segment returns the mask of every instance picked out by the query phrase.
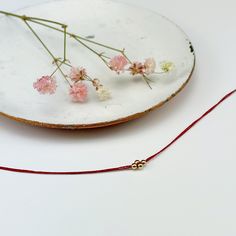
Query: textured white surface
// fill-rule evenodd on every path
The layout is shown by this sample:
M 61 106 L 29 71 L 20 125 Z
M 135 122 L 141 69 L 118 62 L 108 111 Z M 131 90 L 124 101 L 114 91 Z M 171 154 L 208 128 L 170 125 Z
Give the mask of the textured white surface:
M 210 236 L 236 236 L 235 220 L 236 216 L 236 178 L 235 167 L 236 163 L 235 144 L 236 96 L 233 96 L 197 126 L 157 160 L 153 161 L 143 172 L 132 172 L 87 176 L 31 176 L 0 172 L 0 223 L 1 235 L 8 236 L 76 236 L 80 235 L 87 236 L 157 236 Z M 228 91 L 236 87 L 235 76 L 236 29 L 235 0 L 220 1 L 190 0 L 181 0 L 177 2 L 162 0 L 148 0 L 144 1 L 122 0 L 155 10 L 169 17 L 184 29 L 191 38 L 197 53 L 197 66 L 194 77 L 186 89 L 166 106 L 159 110 L 153 112 L 141 119 L 117 127 L 96 130 L 72 132 L 40 129 L 16 123 L 0 116 L 0 165 L 49 170 L 71 170 L 99 168 L 128 163 L 153 153 L 179 132 L 190 122 L 204 111 Z M 0 2 L 2 9 L 11 10 L 41 1 L 12 0 Z
M 35 80 L 43 75 L 51 74 L 54 69 L 51 63 L 52 59 L 20 20 L 7 17 L 0 18 L 0 24 L 1 32 L 6 36 L 0 38 L 1 61 L 0 83 L 5 85 L 0 87 L 0 111 L 12 116 L 44 123 L 70 125 L 86 125 L 103 122 L 109 122 L 143 112 L 164 101 L 182 87 L 189 77 L 193 69 L 194 61 L 194 56 L 190 49 L 189 41 L 184 33 L 174 24 L 154 12 L 124 4 L 105 0 L 87 1 L 72 1 L 57 1 L 48 3 L 22 10 L 18 14 L 24 14 L 64 22 L 69 25 L 68 31 L 84 36 L 89 35 L 95 35 L 95 40 L 120 49 L 126 48 L 129 58 L 133 61 L 142 61 L 149 57 L 155 58 L 158 64 L 165 60 L 172 61 L 176 66 L 177 73 L 175 77 L 166 79 L 156 75 L 149 77 L 153 80 L 151 90 L 141 78 L 133 78 L 127 73 L 119 77 L 109 70 L 101 60 L 87 49 L 69 38 L 67 46 L 68 58 L 73 65 L 86 67 L 91 77 L 101 79 L 102 83 L 111 91 L 112 98 L 101 103 L 96 97 L 95 89 L 90 86 L 89 93 L 90 100 L 83 104 L 71 102 L 68 93 L 68 85 L 59 72 L 57 76 L 58 89 L 54 96 L 42 96 L 32 89 L 32 85 Z M 63 45 L 63 35 L 42 26 L 31 24 L 56 57 L 61 57 Z M 89 43 L 87 44 L 100 53 L 105 49 Z M 107 50 L 109 57 L 118 53 Z M 68 69 L 63 67 L 65 73 L 69 73 Z M 8 93 L 10 87 L 12 92 Z

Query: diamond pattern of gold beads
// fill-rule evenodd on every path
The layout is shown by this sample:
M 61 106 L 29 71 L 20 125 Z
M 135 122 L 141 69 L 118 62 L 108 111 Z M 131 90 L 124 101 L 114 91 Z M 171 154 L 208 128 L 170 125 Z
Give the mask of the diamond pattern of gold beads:
M 135 170 L 139 170 L 143 169 L 147 162 L 145 160 L 141 160 L 140 162 L 140 160 L 136 160 L 131 166 L 132 169 Z

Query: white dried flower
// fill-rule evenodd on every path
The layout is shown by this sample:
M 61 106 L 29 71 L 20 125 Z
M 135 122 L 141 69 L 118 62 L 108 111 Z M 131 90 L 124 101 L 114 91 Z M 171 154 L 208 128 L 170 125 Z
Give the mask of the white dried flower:
M 160 63 L 160 67 L 163 72 L 159 75 L 160 77 L 161 78 L 165 80 L 175 79 L 177 76 L 177 69 L 174 63 L 169 61 L 164 61 Z
M 156 66 L 156 62 L 154 58 L 149 58 L 147 59 L 146 59 L 144 63 L 145 68 L 145 72 L 148 76 L 149 75 L 155 72 Z
M 110 98 L 111 96 L 111 95 L 108 89 L 104 88 L 103 86 L 99 86 L 96 91 L 98 96 L 101 101 L 104 101 Z
M 163 61 L 161 62 L 160 63 L 160 68 L 161 68 L 163 72 L 169 72 L 174 70 L 175 68 L 175 64 L 173 62 L 169 61 Z

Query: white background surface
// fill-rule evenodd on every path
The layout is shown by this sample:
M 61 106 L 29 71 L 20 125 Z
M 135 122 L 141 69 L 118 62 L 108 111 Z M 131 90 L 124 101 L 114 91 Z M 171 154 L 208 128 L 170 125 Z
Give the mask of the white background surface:
M 149 165 L 141 172 L 127 172 L 81 176 L 38 176 L 0 172 L 0 223 L 1 235 L 8 236 L 95 236 L 139 236 L 143 235 L 182 236 L 210 236 L 236 236 L 236 174 L 235 170 L 236 96 L 233 96 L 174 145 Z M 235 12 L 236 4 L 233 0 L 218 1 L 204 0 L 179 0 L 178 2 L 163 0 L 148 0 L 142 1 L 122 0 L 128 2 L 153 9 L 167 16 L 183 28 L 190 37 L 197 53 L 197 66 L 192 80 L 183 92 L 161 109 L 153 112 L 141 119 L 122 125 L 110 128 L 86 131 L 70 131 L 48 130 L 26 126 L 0 117 L 0 165 L 47 170 L 75 170 L 101 168 L 131 163 L 136 159 L 142 159 L 157 151 L 194 119 L 227 92 L 235 88 L 236 16 Z M 0 9 L 12 10 L 42 1 L 38 0 L 6 1 L 1 0 Z

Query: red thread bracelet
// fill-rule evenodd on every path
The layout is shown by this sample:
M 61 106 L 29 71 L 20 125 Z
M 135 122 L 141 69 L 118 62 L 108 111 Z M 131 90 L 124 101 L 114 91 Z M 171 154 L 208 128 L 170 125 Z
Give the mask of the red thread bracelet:
M 144 165 L 158 156 L 167 149 L 179 139 L 186 133 L 196 124 L 206 116 L 210 113 L 224 101 L 227 99 L 236 92 L 236 89 L 227 94 L 213 106 L 197 119 L 194 121 L 170 142 L 160 150 L 156 153 L 144 160 L 138 161 L 140 160 L 136 160 L 133 164 L 111 168 L 102 169 L 94 170 L 74 171 L 63 172 L 57 171 L 59 172 L 53 171 L 44 171 L 30 170 L 14 168 L 8 167 L 0 166 L 0 170 L 12 172 L 23 173 L 31 174 L 52 175 L 73 175 L 88 174 L 92 174 L 110 172 L 118 171 L 131 170 L 137 170 L 141 169 L 145 166 Z

